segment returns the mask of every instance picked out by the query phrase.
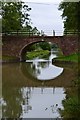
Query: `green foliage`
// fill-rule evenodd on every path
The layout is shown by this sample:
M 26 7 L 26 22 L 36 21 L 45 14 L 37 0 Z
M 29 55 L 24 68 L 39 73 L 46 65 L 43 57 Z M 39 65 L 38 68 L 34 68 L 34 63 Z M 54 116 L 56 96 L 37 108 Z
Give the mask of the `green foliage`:
M 36 43 L 32 45 L 30 45 L 27 47 L 27 51 L 31 52 L 32 51 L 38 50 L 39 49 L 39 45 Z
M 71 32 L 74 33 L 78 32 L 79 28 L 78 30 L 79 24 L 79 3 L 77 2 L 61 2 L 61 4 L 59 6 L 59 10 L 62 10 L 63 11 L 62 18 L 64 18 L 64 34 L 67 34 L 68 31 L 68 34 L 71 34 Z
M 29 36 L 32 35 L 30 36 L 35 35 L 40 35 L 40 33 L 36 27 L 33 28 L 31 25 L 27 25 L 25 26 L 21 29 L 21 33 L 22 31 L 24 35 L 24 33 Z
M 6 60 L 13 60 L 17 59 L 17 57 L 11 56 L 2 56 L 2 60 L 4 61 L 4 60 L 8 61 Z
M 43 42 L 39 43 L 39 44 L 41 48 L 41 49 L 46 50 L 51 50 L 51 45 L 47 42 Z
M 30 9 L 32 8 L 28 8 L 28 5 L 24 5 L 23 2 L 2 2 L 2 32 L 7 33 L 14 32 L 12 31 L 17 31 L 17 33 L 20 29 L 21 30 L 23 24 L 26 22 L 27 25 L 29 20 L 28 15 L 29 17 L 28 11 L 32 10 Z M 25 12 L 22 12 L 22 8 L 23 10 Z
M 28 12 L 32 9 L 27 6 L 29 5 L 27 5 L 23 2 L 2 2 L 2 9 L 1 7 L 2 11 L 2 15 L 1 13 L 2 19 L 2 32 L 6 34 L 10 34 L 15 35 L 17 33 L 18 35 L 22 34 L 20 35 L 40 35 L 40 33 L 36 27 L 33 28 L 30 24 L 31 24 L 31 19 L 29 18 L 29 14 Z
M 27 59 L 32 59 L 36 57 L 38 57 L 43 58 L 41 57 L 45 56 L 49 54 L 49 51 L 47 50 L 37 50 L 39 51 L 28 52 L 26 55 Z
M 36 27 L 35 26 L 32 30 L 33 35 L 40 35 L 40 33 Z
M 53 49 L 57 49 L 58 48 L 57 44 L 51 44 L 51 48 Z
M 45 42 L 38 42 L 40 43 L 36 43 L 27 47 L 29 48 L 26 50 L 31 51 L 36 50 L 34 51 L 43 50 L 49 50 L 50 52 L 51 48 L 51 45 L 49 43 Z
M 78 96 L 75 96 L 71 97 L 63 101 L 64 109 L 62 112 L 62 114 L 64 117 L 65 118 L 77 118 L 79 116 L 80 112 L 80 105 L 78 100 Z
M 54 59 L 60 61 L 65 61 L 76 62 L 80 61 L 78 58 L 78 57 L 80 54 L 80 53 L 76 53 L 66 56 L 62 56 Z

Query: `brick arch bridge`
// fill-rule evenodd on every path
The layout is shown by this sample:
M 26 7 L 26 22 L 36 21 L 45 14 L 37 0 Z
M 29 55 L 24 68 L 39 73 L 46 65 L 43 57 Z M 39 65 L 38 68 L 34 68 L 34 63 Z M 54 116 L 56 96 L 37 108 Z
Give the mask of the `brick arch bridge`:
M 78 36 L 74 35 L 75 36 L 71 35 L 73 36 L 28 36 L 30 37 L 22 36 L 2 36 L 2 43 L 3 41 L 2 50 L 2 54 L 8 56 L 14 56 L 20 59 L 21 60 L 22 60 L 22 56 L 26 50 L 26 47 L 31 44 L 38 42 L 46 41 L 47 42 L 56 43 L 61 49 L 64 55 L 67 55 L 72 54 L 72 53 L 77 51 L 78 49 Z

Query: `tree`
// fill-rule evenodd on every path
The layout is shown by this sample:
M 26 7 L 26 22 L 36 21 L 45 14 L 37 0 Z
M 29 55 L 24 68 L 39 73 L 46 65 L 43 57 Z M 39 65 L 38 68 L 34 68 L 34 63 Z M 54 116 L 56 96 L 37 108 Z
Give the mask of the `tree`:
M 2 32 L 7 33 L 14 32 L 12 31 L 17 31 L 17 32 L 22 29 L 23 24 L 28 24 L 29 20 L 29 16 L 28 11 L 29 11 L 32 9 L 28 7 L 29 6 L 22 3 L 24 2 L 2 2 Z
M 40 33 L 37 28 L 38 27 L 34 27 L 32 30 L 33 35 L 40 35 Z
M 46 50 L 51 50 L 51 45 L 47 42 L 40 42 L 39 45 L 41 49 Z
M 59 6 L 59 10 L 63 10 L 62 18 L 64 19 L 64 34 L 68 33 L 66 32 L 70 33 L 71 32 L 76 33 L 79 29 L 78 30 L 79 23 L 79 19 L 78 21 L 79 17 L 79 3 L 75 2 L 61 2 Z

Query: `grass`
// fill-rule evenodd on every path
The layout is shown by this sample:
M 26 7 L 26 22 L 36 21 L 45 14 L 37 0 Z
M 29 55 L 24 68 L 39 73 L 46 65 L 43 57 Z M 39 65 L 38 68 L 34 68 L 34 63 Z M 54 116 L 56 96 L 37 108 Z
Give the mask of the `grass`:
M 26 56 L 28 59 L 32 59 L 36 57 L 38 57 L 42 58 L 43 56 L 47 56 L 50 52 L 47 50 L 39 50 L 37 51 L 28 52 L 26 55 Z
M 5 59 L 5 61 L 12 60 L 16 60 L 17 58 L 13 56 L 2 56 L 2 60 L 4 61 Z
M 79 117 L 77 116 L 80 116 L 80 94 L 79 96 L 80 88 L 80 76 L 77 76 L 80 74 L 78 73 L 79 74 L 75 74 L 75 79 L 71 81 L 74 83 L 72 87 L 71 88 L 67 88 L 66 91 L 66 97 L 62 102 L 64 109 L 59 111 L 64 120 L 68 119 L 73 120 L 79 120 Z M 68 56 L 70 58 L 67 58 L 67 60 L 76 62 L 80 61 L 79 57 L 80 53 L 75 53 L 77 54 L 73 54 Z M 73 68 L 75 72 L 76 73 L 76 69 L 79 69 L 77 68 L 78 66 L 75 68 Z
M 80 61 L 79 57 L 80 53 L 76 53 L 66 56 L 64 56 L 64 55 L 57 58 L 55 58 L 55 60 L 62 61 L 67 61 L 74 62 L 78 62 L 79 61 L 80 63 Z

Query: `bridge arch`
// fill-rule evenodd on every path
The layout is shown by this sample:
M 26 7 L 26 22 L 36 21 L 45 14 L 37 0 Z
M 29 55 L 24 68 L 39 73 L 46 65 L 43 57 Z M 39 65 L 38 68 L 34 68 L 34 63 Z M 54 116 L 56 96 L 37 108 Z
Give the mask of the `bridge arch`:
M 29 46 L 33 45 L 37 43 L 45 42 L 46 43 L 50 43 L 47 41 L 41 40 L 39 41 L 35 41 L 25 45 L 21 48 L 19 55 L 20 59 L 20 61 L 25 61 L 25 55 L 28 50 Z
M 32 43 L 42 42 L 42 41 L 54 43 L 58 44 L 62 51 L 64 55 L 69 55 L 73 53 L 78 51 L 78 39 L 79 39 L 77 35 L 72 35 L 68 36 L 28 36 L 30 37 L 26 36 L 2 36 L 2 43 L 3 41 L 2 50 L 2 55 L 5 56 L 13 56 L 17 58 L 19 58 L 19 60 L 23 59 L 21 58 L 23 53 L 24 53 L 28 45 Z

